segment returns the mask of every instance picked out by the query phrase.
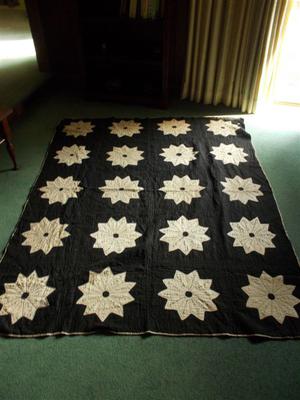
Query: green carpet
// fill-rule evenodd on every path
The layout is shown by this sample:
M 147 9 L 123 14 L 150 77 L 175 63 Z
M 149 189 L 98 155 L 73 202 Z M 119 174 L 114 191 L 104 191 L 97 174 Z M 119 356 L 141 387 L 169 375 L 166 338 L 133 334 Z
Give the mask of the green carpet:
M 192 338 L 108 336 L 77 337 L 34 339 L 0 339 L 0 400 L 57 400 L 121 399 L 140 400 L 232 400 L 239 399 L 248 400 L 299 399 L 300 387 L 300 341 L 260 341 L 252 342 L 246 339 Z M 4 247 L 15 225 L 29 190 L 38 172 L 49 141 L 58 122 L 64 117 L 117 117 L 191 116 L 217 114 L 216 109 L 203 109 L 185 102 L 175 104 L 165 111 L 135 107 L 118 106 L 106 103 L 89 103 L 70 94 L 48 93 L 35 101 L 22 118 L 13 125 L 18 162 L 22 168 L 18 171 L 5 171 L 11 166 L 3 147 L 0 156 L 0 247 Z M 300 214 L 299 208 L 300 196 L 299 180 L 300 164 L 300 130 L 296 130 L 297 120 L 275 113 L 270 115 L 245 117 L 246 127 L 251 134 L 258 156 L 274 190 L 288 233 L 299 256 Z

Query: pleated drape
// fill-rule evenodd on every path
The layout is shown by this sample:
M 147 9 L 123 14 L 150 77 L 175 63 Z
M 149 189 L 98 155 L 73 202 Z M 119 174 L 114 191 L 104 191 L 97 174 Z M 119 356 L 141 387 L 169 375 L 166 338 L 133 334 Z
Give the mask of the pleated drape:
M 190 0 L 189 27 L 185 68 L 182 92 L 182 98 L 187 98 L 193 101 L 216 105 L 222 103 L 228 106 L 240 108 L 244 112 L 253 113 L 255 110 L 264 63 L 268 49 L 272 46 L 271 54 L 275 49 L 277 44 L 275 43 L 276 33 L 271 37 L 270 33 L 275 16 L 289 0 Z M 282 23 L 278 18 L 277 23 Z
M 282 50 L 282 46 L 289 18 L 294 4 L 294 0 L 284 1 L 286 0 L 278 0 L 276 8 L 274 10 L 271 27 L 269 34 L 267 50 L 265 57 L 265 66 L 260 86 L 259 101 L 264 105 L 272 102 L 274 85 L 276 78 L 278 65 Z

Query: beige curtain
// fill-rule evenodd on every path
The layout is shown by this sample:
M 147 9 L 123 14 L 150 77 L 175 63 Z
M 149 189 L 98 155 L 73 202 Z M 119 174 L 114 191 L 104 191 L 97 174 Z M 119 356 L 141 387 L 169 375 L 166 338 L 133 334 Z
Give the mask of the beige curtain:
M 272 102 L 274 85 L 276 79 L 277 71 L 282 50 L 283 43 L 288 22 L 295 0 L 282 1 L 282 0 L 277 2 L 277 5 L 274 10 L 268 41 L 267 50 L 265 53 L 265 58 L 263 74 L 261 81 L 258 99 L 264 106 L 267 103 Z
M 182 98 L 187 98 L 193 101 L 216 105 L 222 103 L 228 106 L 240 108 L 244 112 L 251 113 L 255 111 L 264 62 L 269 54 L 269 58 L 275 51 L 278 39 L 278 34 L 281 24 L 282 13 L 278 10 L 284 10 L 287 6 L 288 0 L 190 0 L 189 30 L 187 48 L 187 53 L 182 93 Z M 274 18 L 277 14 L 277 29 L 274 28 Z M 272 36 L 270 33 L 272 26 L 274 30 Z

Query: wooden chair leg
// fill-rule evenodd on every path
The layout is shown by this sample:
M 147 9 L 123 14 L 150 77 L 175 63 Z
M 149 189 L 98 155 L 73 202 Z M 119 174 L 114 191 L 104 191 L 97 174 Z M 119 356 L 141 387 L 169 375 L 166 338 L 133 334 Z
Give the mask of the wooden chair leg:
M 16 170 L 18 169 L 16 160 L 15 151 L 12 141 L 12 134 L 7 118 L 4 118 L 2 121 L 3 130 L 6 143 L 7 150 L 12 161 L 13 161 L 14 169 Z

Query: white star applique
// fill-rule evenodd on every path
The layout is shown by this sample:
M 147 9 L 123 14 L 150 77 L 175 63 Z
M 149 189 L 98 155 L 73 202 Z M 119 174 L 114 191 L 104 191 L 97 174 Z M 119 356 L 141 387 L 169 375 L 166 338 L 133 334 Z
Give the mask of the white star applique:
M 124 178 L 117 177 L 112 180 L 105 180 L 106 185 L 99 188 L 103 193 L 103 198 L 109 198 L 113 204 L 114 204 L 120 201 L 121 202 L 128 204 L 131 199 L 139 199 L 139 192 L 143 190 L 143 188 L 139 186 L 139 180 L 133 180 L 128 176 Z
M 73 136 L 76 138 L 80 136 L 85 136 L 89 133 L 94 131 L 93 130 L 95 126 L 90 122 L 78 121 L 74 122 L 74 121 L 69 124 L 65 126 L 64 125 L 63 132 L 65 132 L 67 136 Z
M 140 132 L 143 128 L 140 122 L 137 122 L 133 120 L 120 120 L 122 121 L 112 123 L 112 126 L 109 127 L 110 133 L 116 135 L 120 138 L 125 136 L 130 137 L 131 137 L 135 134 L 140 134 Z
M 212 281 L 211 279 L 201 279 L 196 270 L 186 274 L 180 271 L 176 270 L 175 275 L 173 279 L 164 279 L 163 282 L 167 288 L 158 293 L 159 296 L 167 300 L 165 307 L 166 310 L 173 310 L 177 312 L 181 320 L 185 320 L 191 315 L 203 321 L 205 317 L 205 312 L 212 312 L 218 310 L 213 300 L 219 296 L 219 293 L 211 289 Z
M 36 271 L 33 271 L 28 277 L 19 272 L 17 279 L 14 283 L 5 283 L 4 286 L 5 292 L 0 297 L 0 303 L 2 307 L 0 311 L 0 316 L 10 315 L 12 324 L 14 324 L 23 317 L 29 320 L 33 320 L 38 309 L 47 307 L 49 304 L 47 298 L 55 289 L 46 285 L 49 277 L 50 276 L 38 277 Z
M 222 161 L 225 165 L 227 164 L 231 164 L 238 165 L 243 162 L 247 162 L 246 158 L 248 154 L 244 152 L 242 148 L 238 147 L 237 147 L 233 144 L 226 145 L 226 144 L 221 143 L 218 147 L 214 146 L 212 147 L 213 149 L 210 153 L 214 155 L 216 160 L 218 160 Z
M 230 223 L 232 231 L 228 232 L 228 236 L 234 238 L 233 247 L 242 247 L 247 255 L 252 252 L 256 252 L 264 256 L 266 248 L 275 248 L 275 246 L 272 242 L 272 240 L 276 235 L 269 231 L 269 224 L 262 224 L 257 217 L 251 220 L 244 217 L 243 216 L 239 222 L 234 222 Z
M 165 163 L 166 162 L 171 162 L 174 166 L 181 165 L 187 165 L 192 161 L 196 159 L 196 154 L 200 153 L 199 152 L 194 150 L 192 147 L 187 147 L 183 144 L 179 145 L 180 146 L 171 145 L 167 148 L 162 148 L 163 152 L 159 154 L 164 158 Z
M 105 255 L 115 252 L 118 254 L 122 253 L 126 248 L 136 247 L 136 240 L 143 235 L 136 231 L 136 223 L 128 223 L 126 217 L 124 217 L 119 220 L 115 220 L 114 218 L 110 218 L 107 223 L 98 223 L 98 230 L 89 236 L 95 239 L 94 248 L 102 248 Z
M 286 317 L 292 317 L 299 318 L 298 314 L 294 307 L 300 302 L 300 299 L 296 297 L 292 294 L 296 287 L 293 285 L 288 285 L 284 283 L 283 275 L 281 275 L 274 277 L 270 276 L 264 270 L 259 278 L 248 274 L 249 285 L 242 287 L 242 290 L 249 296 L 245 307 L 252 308 L 257 308 L 260 320 L 269 317 L 273 317 L 278 323 L 283 324 Z
M 125 145 L 121 147 L 113 147 L 113 151 L 107 152 L 108 157 L 107 160 L 112 162 L 112 166 L 120 166 L 123 168 L 127 167 L 129 165 L 137 166 L 139 161 L 144 159 L 145 158 L 141 155 L 145 152 L 139 150 L 136 146 L 131 148 Z
M 168 220 L 167 222 L 169 226 L 159 230 L 164 234 L 159 240 L 169 244 L 169 252 L 180 250 L 183 254 L 188 255 L 192 250 L 203 251 L 203 242 L 210 240 L 210 238 L 204 233 L 209 229 L 200 225 L 198 219 L 190 219 L 190 220 L 183 216 L 182 216 L 176 220 Z
M 125 281 L 126 276 L 126 272 L 115 274 L 112 272 L 110 267 L 106 267 L 100 274 L 92 271 L 89 272 L 89 278 L 88 282 L 80 286 L 79 289 L 83 294 L 79 299 L 76 304 L 84 305 L 85 307 L 84 315 L 96 314 L 101 322 L 105 321 L 109 315 L 114 314 L 121 317 L 124 317 L 124 305 L 125 305 L 135 300 L 129 292 L 136 284 L 135 282 L 129 282 Z
M 48 254 L 54 247 L 63 247 L 63 241 L 61 240 L 71 235 L 65 229 L 69 226 L 66 224 L 61 224 L 59 218 L 48 220 L 45 216 L 41 221 L 34 223 L 30 223 L 30 230 L 22 233 L 22 235 L 26 238 L 24 242 L 22 242 L 22 246 L 30 246 L 30 254 L 41 250 L 44 254 Z
M 240 127 L 232 122 L 233 121 L 228 121 L 221 119 L 217 119 L 219 120 L 210 120 L 208 124 L 206 124 L 207 130 L 208 132 L 212 132 L 215 135 L 220 135 L 224 137 L 230 136 L 231 135 L 236 136 L 236 132 Z
M 165 120 L 162 122 L 158 124 L 158 130 L 162 131 L 164 135 L 172 135 L 176 137 L 182 134 L 187 134 L 190 130 L 191 132 L 190 125 L 184 120 L 180 120 L 173 119 L 169 120 Z
M 230 196 L 229 197 L 230 201 L 239 201 L 244 204 L 248 204 L 248 201 L 258 202 L 257 197 L 264 195 L 260 190 L 260 185 L 253 183 L 252 178 L 248 178 L 244 179 L 238 176 L 233 177 L 235 178 L 225 178 L 225 181 L 221 182 L 224 188 L 223 192 Z
M 164 186 L 159 189 L 165 193 L 165 199 L 172 200 L 177 204 L 184 202 L 191 205 L 192 199 L 201 197 L 200 192 L 205 188 L 199 185 L 199 179 L 192 180 L 189 176 L 185 175 L 186 176 L 180 177 L 174 175 L 172 180 L 164 180 Z

